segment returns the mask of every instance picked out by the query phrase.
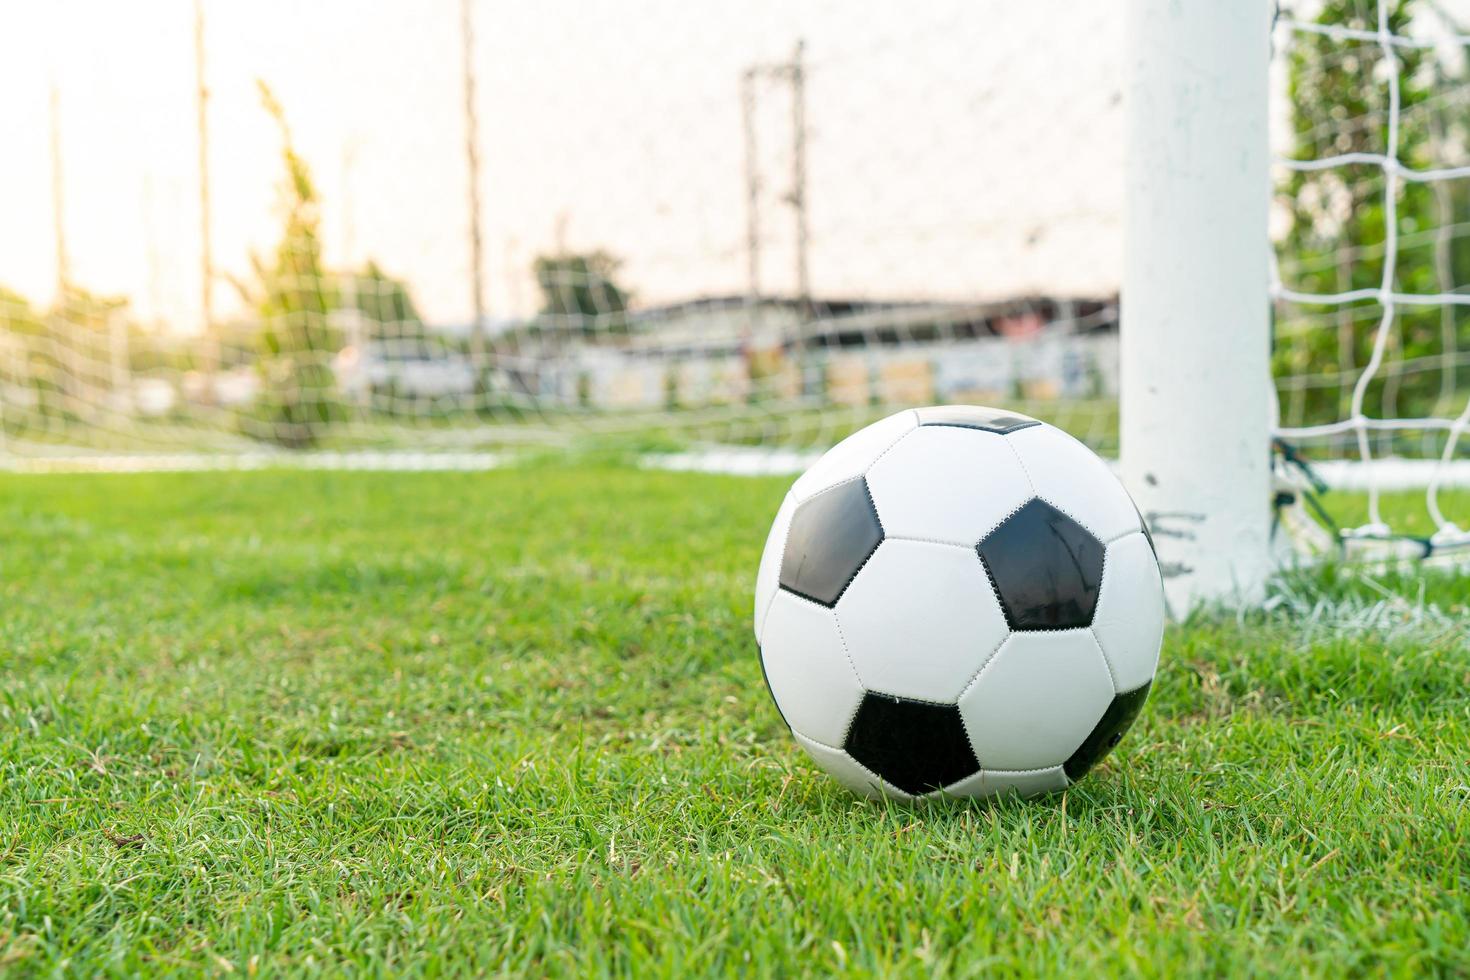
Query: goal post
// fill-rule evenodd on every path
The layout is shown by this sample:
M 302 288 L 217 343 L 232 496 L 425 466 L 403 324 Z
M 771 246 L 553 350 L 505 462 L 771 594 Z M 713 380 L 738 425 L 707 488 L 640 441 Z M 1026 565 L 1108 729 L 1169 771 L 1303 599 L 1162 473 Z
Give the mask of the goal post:
M 1272 398 L 1270 374 L 1268 78 L 1271 4 L 1263 0 L 1129 0 L 1126 17 L 1126 183 L 1121 345 L 1120 443 L 1123 478 L 1151 527 L 1174 616 L 1209 601 L 1259 602 L 1269 570 Z

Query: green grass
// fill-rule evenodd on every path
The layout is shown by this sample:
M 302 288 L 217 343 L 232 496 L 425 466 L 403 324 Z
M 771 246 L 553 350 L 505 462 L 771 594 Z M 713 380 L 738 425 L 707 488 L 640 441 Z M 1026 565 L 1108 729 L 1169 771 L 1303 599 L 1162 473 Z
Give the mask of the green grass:
M 905 974 L 1106 973 L 1463 974 L 1470 971 L 1470 665 L 1466 580 L 1324 574 L 1283 587 L 1274 612 L 1204 618 L 1169 631 L 1155 695 L 1139 725 L 1105 764 L 1065 795 L 1028 802 L 878 805 L 853 799 L 804 760 L 766 697 L 747 622 L 753 568 L 784 483 L 546 464 L 480 475 L 291 473 L 0 478 L 0 970 L 18 974 L 298 971 L 699 974 L 720 972 Z

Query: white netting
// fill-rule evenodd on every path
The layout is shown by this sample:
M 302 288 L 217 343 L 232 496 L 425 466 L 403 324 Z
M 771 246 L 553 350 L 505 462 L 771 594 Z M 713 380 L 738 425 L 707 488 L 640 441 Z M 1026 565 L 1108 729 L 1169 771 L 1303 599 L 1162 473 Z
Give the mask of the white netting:
M 759 472 L 795 467 L 852 429 L 903 405 L 950 401 L 998 403 L 1058 422 L 1104 452 L 1116 452 L 1122 189 L 1123 17 L 1108 5 L 939 2 L 913 6 L 757 2 L 695 9 L 663 0 L 589 9 L 579 4 L 239 3 L 163 3 L 145 20 L 118 5 L 75 1 L 6 8 L 0 86 L 16 113 L 0 210 L 0 466 L 81 466 L 101 456 L 147 467 L 205 455 L 246 465 L 292 453 L 322 466 L 345 457 L 444 452 L 449 465 L 477 465 L 523 446 L 586 444 L 666 450 L 665 464 Z M 1275 365 L 1282 439 L 1316 463 L 1332 486 L 1369 491 L 1369 534 L 1389 532 L 1378 490 L 1429 483 L 1425 510 L 1445 541 L 1457 534 L 1440 482 L 1469 483 L 1470 171 L 1464 36 L 1451 6 L 1429 0 L 1303 0 L 1278 11 L 1271 102 L 1278 157 Z
M 1328 0 L 1279 8 L 1274 35 L 1285 125 L 1278 128 L 1278 257 L 1271 286 L 1277 302 L 1275 356 L 1281 440 L 1316 457 L 1353 457 L 1360 464 L 1351 483 L 1366 491 L 1368 524 L 1343 532 L 1352 540 L 1392 539 L 1396 533 L 1380 508 L 1380 490 L 1413 469 L 1427 486 L 1426 505 L 1436 547 L 1470 544 L 1441 506 L 1439 489 L 1447 480 L 1464 484 L 1467 448 L 1461 436 L 1470 418 L 1470 237 L 1470 138 L 1465 49 L 1470 42 L 1449 5 L 1411 0 Z M 1436 460 L 1427 467 L 1414 467 L 1413 460 Z
M 672 449 L 709 444 L 779 450 L 819 447 L 902 405 L 950 401 L 1000 402 L 1057 421 L 1105 451 L 1116 449 L 1121 22 L 1112 12 L 1070 3 L 1060 37 L 1049 13 L 954 1 L 911 8 L 761 2 L 698 8 L 654 0 L 589 10 L 583 5 L 264 3 L 203 5 L 169 2 L 139 19 L 102 2 L 31 5 L 2 28 L 22 62 L 0 66 L 0 84 L 37 134 L 6 149 L 23 163 L 0 203 L 0 405 L 6 459 L 130 453 L 473 449 L 614 440 Z

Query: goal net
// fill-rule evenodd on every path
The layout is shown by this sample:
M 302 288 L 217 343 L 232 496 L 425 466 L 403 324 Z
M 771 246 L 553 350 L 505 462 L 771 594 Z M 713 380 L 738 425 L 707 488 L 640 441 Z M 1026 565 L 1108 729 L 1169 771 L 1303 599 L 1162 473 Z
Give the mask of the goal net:
M 999 402 L 1057 422 L 1106 452 L 1116 452 L 1121 22 L 1107 12 L 1069 4 L 1068 31 L 1056 37 L 1046 13 L 947 2 L 853 17 L 845 5 L 754 4 L 692 13 L 652 0 L 591 16 L 574 5 L 495 5 L 476 0 L 460 5 L 225 4 L 170 8 L 176 22 L 147 32 L 104 4 L 80 21 L 39 9 L 7 13 L 29 61 L 0 68 L 11 100 L 27 110 L 17 180 L 7 181 L 0 277 L 0 455 L 14 465 L 143 465 L 345 451 L 512 451 L 527 444 L 693 450 L 733 463 L 789 469 L 861 425 L 908 404 Z M 72 46 L 45 43 L 79 29 L 88 37 Z
M 1465 6 L 1379 0 L 1281 6 L 1274 30 L 1278 81 L 1286 93 L 1278 142 L 1277 259 L 1270 284 L 1276 303 L 1274 363 L 1278 401 L 1278 439 L 1285 482 L 1309 499 L 1325 485 L 1364 493 L 1364 507 L 1322 520 L 1355 553 L 1428 557 L 1470 547 L 1466 508 L 1447 506 L 1440 488 L 1467 483 L 1470 448 L 1461 437 L 1470 419 L 1470 245 L 1470 131 L 1467 126 Z M 1424 488 L 1419 519 L 1394 520 L 1382 504 L 1384 491 Z
M 1057 423 L 1106 455 L 1117 455 L 1127 59 L 1122 17 L 1104 4 L 937 3 L 916 6 L 758 3 L 691 10 L 653 0 L 589 11 L 570 5 L 287 3 L 174 5 L 147 23 L 100 2 L 81 17 L 33 4 L 1 14 L 17 55 L 0 65 L 0 82 L 18 113 L 0 204 L 0 464 L 13 468 L 244 465 L 332 457 L 344 465 L 471 465 L 533 446 L 614 448 L 682 466 L 791 471 L 857 427 L 909 404 L 997 403 Z M 1430 0 L 1303 0 L 1276 11 L 1269 96 L 1275 163 L 1270 287 L 1282 514 L 1297 551 L 1370 543 L 1417 554 L 1461 543 L 1470 424 L 1470 193 L 1464 33 L 1454 4 Z

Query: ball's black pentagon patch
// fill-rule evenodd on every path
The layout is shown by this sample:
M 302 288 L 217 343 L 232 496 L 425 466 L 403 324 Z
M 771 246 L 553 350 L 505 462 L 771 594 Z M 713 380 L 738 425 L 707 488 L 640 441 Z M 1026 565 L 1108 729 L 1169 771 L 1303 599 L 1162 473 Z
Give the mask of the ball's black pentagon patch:
M 974 774 L 979 766 L 956 705 L 944 705 L 867 692 L 857 711 L 843 747 L 856 761 L 904 792 L 917 795 L 938 789 Z
M 976 548 L 994 586 L 1007 621 L 1013 630 L 1041 630 L 1083 627 L 1091 624 L 1103 573 L 1104 545 L 1086 529 L 1041 499 L 1033 498 L 986 536 Z
M 1146 701 L 1151 682 L 1137 689 L 1116 695 L 1095 727 L 1082 744 L 1063 764 L 1064 771 L 1070 780 L 1075 781 L 1083 776 L 1107 755 L 1120 741 L 1137 717 Z
M 783 552 L 779 578 L 780 586 L 788 591 L 831 607 L 883 540 L 883 532 L 865 480 L 859 477 L 826 490 L 799 505 L 794 512 Z
M 1037 420 L 1018 414 L 995 409 L 976 406 L 952 405 L 916 409 L 920 426 L 948 426 L 979 429 L 1002 434 L 1041 424 Z

